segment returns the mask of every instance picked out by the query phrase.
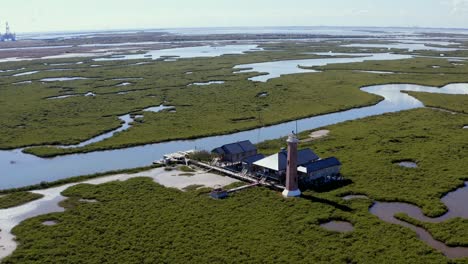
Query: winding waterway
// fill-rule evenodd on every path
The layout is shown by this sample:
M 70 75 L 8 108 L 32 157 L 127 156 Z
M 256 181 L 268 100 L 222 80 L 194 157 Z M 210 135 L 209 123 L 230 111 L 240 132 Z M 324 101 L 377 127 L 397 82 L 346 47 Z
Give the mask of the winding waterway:
M 468 219 L 468 204 L 465 202 L 468 201 L 468 182 L 466 182 L 464 187 L 448 194 L 441 199 L 448 209 L 448 213 L 436 218 L 432 218 L 425 216 L 420 208 L 411 204 L 396 202 L 377 202 L 370 208 L 370 212 L 386 222 L 400 225 L 411 229 L 417 233 L 418 237 L 432 247 L 442 252 L 449 258 L 455 258 L 468 257 L 468 247 L 450 247 L 439 241 L 433 238 L 429 232 L 422 228 L 400 220 L 394 217 L 399 213 L 404 213 L 412 218 L 423 222 L 434 223 L 440 223 L 458 217 Z
M 146 166 L 150 164 L 155 160 L 161 159 L 164 154 L 189 149 L 212 149 L 227 142 L 234 142 L 244 140 L 250 140 L 255 143 L 271 139 L 275 139 L 286 135 L 296 127 L 296 120 L 276 125 L 226 135 L 207 137 L 194 140 L 180 140 L 147 145 L 122 149 L 61 156 L 50 159 L 45 159 L 22 153 L 20 149 L 8 151 L 0 151 L 0 189 L 5 189 L 26 186 L 39 183 L 43 181 L 53 181 L 70 177 L 95 173 Z M 393 112 L 423 107 L 423 103 L 400 91 L 418 91 L 449 94 L 468 94 L 468 84 L 452 84 L 441 88 L 412 85 L 392 85 L 365 86 L 362 91 L 381 96 L 386 99 L 376 105 L 297 120 L 299 130 L 313 129 L 346 121 Z

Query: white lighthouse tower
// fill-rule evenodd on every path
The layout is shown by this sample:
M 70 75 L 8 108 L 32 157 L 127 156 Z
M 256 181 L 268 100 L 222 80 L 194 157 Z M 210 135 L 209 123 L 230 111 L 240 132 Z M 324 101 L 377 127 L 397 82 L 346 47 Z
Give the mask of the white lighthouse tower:
M 294 133 L 291 133 L 287 140 L 288 145 L 287 156 L 286 181 L 285 188 L 282 194 L 285 197 L 297 197 L 301 195 L 301 191 L 299 190 L 298 183 L 297 163 L 298 157 L 298 145 L 299 141 L 297 137 Z

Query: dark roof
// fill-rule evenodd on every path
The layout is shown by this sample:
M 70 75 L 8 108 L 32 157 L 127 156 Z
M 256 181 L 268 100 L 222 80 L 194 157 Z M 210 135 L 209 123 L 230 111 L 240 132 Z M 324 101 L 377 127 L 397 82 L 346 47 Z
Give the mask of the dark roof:
M 257 161 L 261 160 L 261 159 L 265 158 L 265 155 L 261 154 L 256 154 L 258 155 L 251 156 L 246 158 L 242 161 L 243 163 L 252 164 Z
M 315 161 L 319 159 L 319 156 L 316 154 L 310 149 L 304 149 L 298 151 L 298 166 L 308 163 L 312 161 Z
M 342 165 L 340 161 L 336 158 L 335 157 L 331 157 L 331 158 L 324 159 L 310 163 L 308 164 L 302 166 L 308 169 L 307 170 L 308 173 L 321 170 L 324 169 L 336 166 L 338 166 Z
M 220 147 L 213 150 L 212 152 L 220 154 L 239 154 L 241 153 L 253 151 L 257 149 L 251 142 L 247 140 L 248 141 L 243 141 L 224 145 Z
M 311 149 L 303 149 L 298 151 L 298 159 L 297 163 L 298 167 L 303 165 L 319 159 L 319 156 L 314 153 Z M 278 153 L 278 159 L 279 165 L 278 167 L 280 171 L 285 170 L 286 170 L 287 162 L 287 151 L 282 151 Z
M 212 153 L 223 154 L 225 153 L 223 149 L 220 147 L 214 149 L 213 148 Z
M 254 146 L 251 142 L 247 140 L 247 141 L 238 142 L 238 143 L 245 152 L 253 151 L 257 150 L 256 146 Z

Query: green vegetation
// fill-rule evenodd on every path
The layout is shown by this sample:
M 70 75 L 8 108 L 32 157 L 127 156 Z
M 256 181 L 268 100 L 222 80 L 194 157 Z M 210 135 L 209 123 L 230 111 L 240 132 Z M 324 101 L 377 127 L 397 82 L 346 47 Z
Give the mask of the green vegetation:
M 346 193 L 359 193 L 369 195 L 373 200 L 409 202 L 420 206 L 426 214 L 433 216 L 442 214 L 446 209 L 439 199 L 446 193 L 458 187 L 466 175 L 467 151 L 466 132 L 458 127 L 468 121 L 468 116 L 463 114 L 453 115 L 449 113 L 430 109 L 418 109 L 353 121 L 327 127 L 331 131 L 329 136 L 318 141 L 302 143 L 300 147 L 311 147 L 321 156 L 337 156 L 344 164 L 342 173 L 354 183 L 335 190 L 323 192 L 306 191 L 301 199 L 283 199 L 279 193 L 261 188 L 253 188 L 231 195 L 228 199 L 220 201 L 207 198 L 209 189 L 192 186 L 185 192 L 159 186 L 147 178 L 132 179 L 126 182 L 114 182 L 97 186 L 82 184 L 69 188 L 63 194 L 71 198 L 62 204 L 70 209 L 65 212 L 46 215 L 27 220 L 13 230 L 21 246 L 4 263 L 81 262 L 84 258 L 89 262 L 115 261 L 132 263 L 151 262 L 272 262 L 355 263 L 442 263 L 449 262 L 443 255 L 432 249 L 404 227 L 383 222 L 367 211 L 373 201 L 363 199 L 344 202 L 340 197 Z M 466 244 L 466 236 L 464 231 L 454 237 L 453 233 L 466 227 L 465 220 L 453 220 L 446 224 L 424 225 L 434 236 L 451 244 Z M 338 219 L 351 222 L 356 229 L 352 232 L 344 234 L 326 231 L 318 225 L 331 219 Z M 259 143 L 262 152 L 273 153 L 284 145 L 284 139 Z M 393 160 L 416 159 L 419 165 L 418 169 L 408 169 L 394 165 Z M 78 203 L 79 199 L 97 199 L 99 203 Z M 41 225 L 46 220 L 58 221 L 58 225 L 50 226 Z M 468 263 L 468 259 L 459 259 L 451 263 Z M 301 139 L 309 136 L 310 130 L 300 134 Z
M 430 223 L 422 222 L 410 217 L 405 214 L 398 214 L 397 218 L 401 220 L 423 228 L 430 232 L 436 240 L 441 241 L 450 246 L 455 247 L 461 246 L 468 247 L 468 219 L 457 218 L 453 219 L 440 223 Z
M 323 157 L 336 156 L 343 162 L 342 174 L 354 183 L 334 192 L 339 196 L 348 193 L 354 193 L 365 194 L 374 200 L 385 201 L 401 201 L 417 205 L 423 209 L 424 213 L 430 216 L 437 216 L 445 213 L 446 209 L 444 204 L 440 200 L 446 193 L 459 187 L 468 176 L 464 164 L 468 164 L 468 143 L 466 139 L 466 131 L 459 128 L 468 123 L 468 116 L 463 114 L 453 115 L 449 113 L 430 109 L 419 109 L 392 114 L 388 114 L 334 125 L 326 128 L 330 131 L 329 136 L 318 141 L 301 143 L 300 147 L 310 147 L 315 150 L 318 155 Z M 285 145 L 285 140 L 281 139 L 266 142 L 259 144 L 260 152 L 273 153 Z M 403 168 L 393 162 L 398 160 L 415 160 L 419 164 L 417 169 Z M 300 133 L 300 138 L 306 139 L 310 132 Z
M 466 82 L 467 65 L 455 66 L 442 59 L 419 58 L 410 60 L 362 63 L 338 66 L 353 69 L 367 68 L 375 70 L 392 70 L 400 68 L 414 74 L 381 75 L 339 70 L 328 70 L 322 73 L 290 75 L 264 83 L 247 81 L 256 73 L 233 74 L 235 65 L 257 62 L 291 59 L 319 58 L 319 56 L 303 53 L 331 50 L 352 52 L 358 49 L 339 47 L 331 43 L 303 44 L 281 43 L 265 45 L 267 49 L 283 50 L 254 52 L 243 55 L 229 55 L 216 58 L 183 59 L 175 62 L 150 61 L 147 65 L 129 66 L 139 61 L 98 62 L 103 67 L 89 68 L 93 61 L 85 60 L 83 64 L 70 66 L 71 71 L 53 72 L 43 71 L 33 75 L 17 77 L 7 77 L 0 79 L 0 139 L 0 148 L 6 149 L 28 146 L 42 146 L 26 149 L 26 152 L 45 157 L 78 152 L 84 152 L 125 147 L 178 139 L 183 139 L 229 133 L 306 117 L 374 104 L 381 99 L 376 96 L 361 92 L 359 88 L 367 85 L 391 83 L 414 83 L 439 86 L 451 82 Z M 119 127 L 117 116 L 127 113 L 144 114 L 143 118 L 137 118 L 132 128 L 104 141 L 74 149 L 60 149 L 43 145 L 74 144 Z M 8 68 L 27 67 L 22 71 L 50 69 L 43 61 L 7 63 Z M 81 76 L 91 79 L 68 82 L 40 83 L 42 77 Z M 177 112 L 164 111 L 159 113 L 141 112 L 144 108 L 161 104 L 176 106 Z M 83 94 L 91 90 L 99 96 L 93 97 L 78 96 L 61 99 L 48 100 L 43 98 L 67 94 Z M 202 82 L 223 79 L 226 84 L 205 86 L 186 86 L 194 82 Z M 127 80 L 133 85 L 120 87 L 115 86 L 125 81 L 114 78 L 142 78 Z M 33 80 L 33 84 L 11 85 L 24 80 Z M 256 97 L 260 92 L 268 92 L 268 97 Z M 435 63 L 444 67 L 439 69 L 431 68 Z M 432 73 L 446 73 L 444 78 Z M 190 70 L 194 74 L 184 74 Z M 53 61 L 63 62 L 68 60 Z
M 183 172 L 190 172 L 188 173 L 192 172 L 194 172 L 196 171 L 192 168 L 188 166 L 184 166 L 186 165 L 177 167 L 177 169 Z
M 204 185 L 192 184 L 194 185 L 190 185 L 182 189 L 185 191 L 195 191 L 200 188 L 204 187 Z
M 189 156 L 190 159 L 200 161 L 206 161 L 210 162 L 213 160 L 214 156 L 213 154 L 208 151 L 203 150 L 201 151 L 197 151 L 193 153 L 192 152 Z
M 435 94 L 419 92 L 406 92 L 415 97 L 419 100 L 423 102 L 426 106 L 444 109 L 451 111 L 464 113 L 468 115 L 468 95 L 455 95 Z
M 39 199 L 43 197 L 43 195 L 29 192 L 14 192 L 16 193 L 5 194 L 7 195 L 0 196 L 0 209 L 4 209 L 19 206 L 35 200 Z
M 324 70 L 335 70 L 358 71 L 376 71 L 391 72 L 405 74 L 412 73 L 434 75 L 433 78 L 436 77 L 440 79 L 440 75 L 450 75 L 463 74 L 467 72 L 467 64 L 455 65 L 448 60 L 443 58 L 415 58 L 408 60 L 380 61 L 367 61 L 360 63 L 336 64 L 332 64 L 320 67 L 312 67 L 313 69 Z M 381 77 L 386 74 L 367 73 Z M 435 68 L 432 66 L 440 66 L 440 68 Z
M 176 176 L 183 176 L 190 177 L 196 175 L 193 173 L 181 173 Z
M 198 191 L 184 192 L 160 186 L 145 177 L 121 182 L 114 182 L 97 186 L 81 184 L 70 188 L 63 193 L 73 199 L 97 199 L 100 203 L 68 203 L 70 209 L 65 212 L 46 215 L 27 220 L 13 229 L 19 243 L 18 249 L 4 263 L 31 263 L 58 262 L 77 263 L 85 261 L 89 263 L 108 262 L 117 263 L 240 263 L 244 262 L 257 263 L 439 263 L 448 261 L 443 255 L 432 250 L 406 229 L 400 226 L 384 223 L 368 213 L 369 201 L 354 202 L 344 207 L 326 198 L 306 193 L 303 199 L 284 199 L 276 192 L 261 188 L 250 189 L 231 196 L 223 201 L 210 199 L 206 193 Z M 353 223 L 355 231 L 344 234 L 327 231 L 319 226 L 326 219 L 343 219 Z M 41 223 L 50 219 L 59 223 L 53 226 L 45 226 Z
M 422 207 L 425 213 L 432 216 L 442 214 L 445 209 L 440 199 L 445 193 L 458 187 L 467 176 L 465 166 L 468 157 L 465 131 L 459 129 L 460 125 L 468 122 L 468 116 L 463 114 L 453 115 L 449 113 L 430 109 L 419 109 L 353 121 L 327 127 L 331 131 L 328 137 L 317 141 L 302 143 L 300 147 L 311 147 L 321 156 L 337 156 L 343 163 L 343 174 L 352 184 L 335 190 L 318 193 L 307 191 L 301 199 L 284 200 L 279 193 L 261 188 L 250 189 L 231 195 L 228 200 L 219 201 L 208 198 L 209 189 L 192 186 L 185 192 L 159 186 L 150 179 L 141 178 L 95 186 L 83 184 L 72 187 L 63 193 L 72 198 L 62 204 L 70 208 L 66 212 L 46 215 L 27 220 L 13 230 L 21 246 L 4 263 L 33 262 L 78 262 L 85 257 L 91 262 L 107 261 L 134 262 L 231 262 L 271 262 L 358 263 L 437 263 L 448 262 L 445 257 L 418 239 L 416 234 L 403 227 L 383 222 L 368 212 L 372 200 L 343 201 L 340 197 L 346 193 L 366 194 L 375 200 L 409 202 Z M 454 220 L 446 224 L 424 225 L 434 236 L 451 244 L 465 244 L 468 239 L 464 232 L 452 234 L 466 225 L 463 221 Z M 342 234 L 325 230 L 318 225 L 330 219 L 339 219 L 351 222 L 355 228 L 353 232 Z M 259 144 L 262 152 L 273 153 L 284 145 L 284 138 Z M 393 160 L 416 159 L 419 165 L 417 169 L 402 168 L 393 164 Z M 78 199 L 97 199 L 99 204 L 79 203 Z M 50 226 L 41 225 L 46 220 L 58 221 L 58 225 Z M 299 134 L 301 138 L 306 138 L 310 131 Z M 466 263 L 466 258 L 454 262 Z
M 51 182 L 41 182 L 40 184 L 23 187 L 4 190 L 0 190 L 0 194 L 8 194 L 12 193 L 29 191 L 34 190 L 40 190 L 67 184 L 72 183 L 80 182 L 91 179 L 96 178 L 112 175 L 119 174 L 130 174 L 145 171 L 156 168 L 162 167 L 164 165 L 153 165 L 144 167 L 136 168 L 121 170 L 110 171 L 102 173 L 72 177 L 59 180 Z

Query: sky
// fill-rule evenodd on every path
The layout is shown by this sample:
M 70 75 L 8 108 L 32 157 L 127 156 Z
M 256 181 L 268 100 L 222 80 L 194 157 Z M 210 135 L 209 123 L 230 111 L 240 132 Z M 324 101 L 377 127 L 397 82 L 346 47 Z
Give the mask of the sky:
M 357 26 L 398 27 L 435 27 L 468 28 L 468 0 L 304 0 L 118 0 L 7 0 L 0 5 L 0 24 L 9 21 L 13 31 L 18 32 L 68 31 L 126 29 L 174 28 L 187 27 L 229 27 L 300 26 Z

